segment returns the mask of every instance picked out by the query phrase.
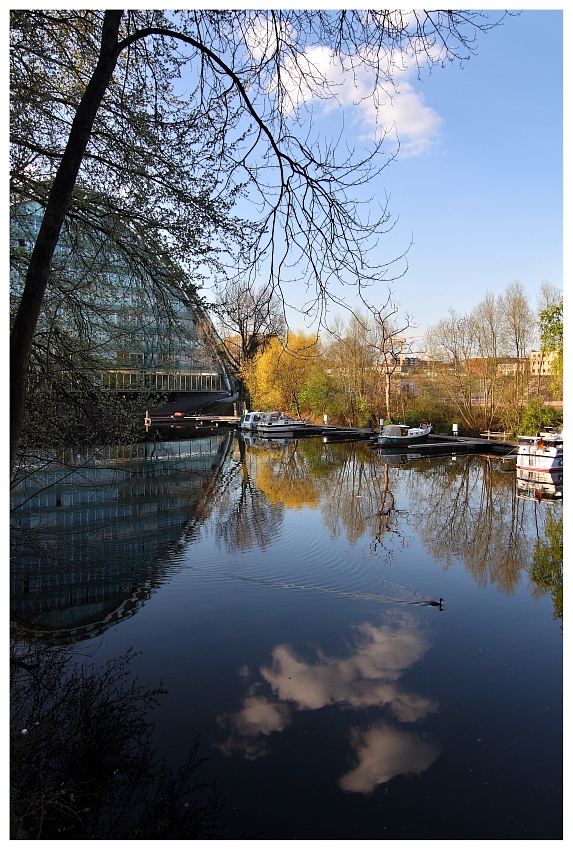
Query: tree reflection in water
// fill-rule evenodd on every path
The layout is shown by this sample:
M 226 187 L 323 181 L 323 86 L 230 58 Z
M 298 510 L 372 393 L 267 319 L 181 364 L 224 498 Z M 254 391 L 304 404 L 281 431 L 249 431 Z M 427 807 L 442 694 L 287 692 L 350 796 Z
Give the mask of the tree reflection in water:
M 199 758 L 197 741 L 192 745 L 185 764 L 174 775 L 156 755 L 151 742 L 153 725 L 148 716 L 163 689 L 144 690 L 133 681 L 129 669 L 132 653 L 107 663 L 101 671 L 74 660 L 74 652 L 29 643 L 21 632 L 14 637 L 11 652 L 11 839 L 164 839 L 217 838 L 222 827 L 222 803 L 214 785 L 201 783 L 196 774 L 203 760 Z
M 446 568 L 450 567 L 454 559 L 459 559 L 481 589 L 489 583 L 495 583 L 499 590 L 508 595 L 513 593 L 520 581 L 521 573 L 531 561 L 532 541 L 528 533 L 529 518 L 526 503 L 517 496 L 514 474 L 507 474 L 498 460 L 487 457 L 466 455 L 455 459 L 443 458 L 424 469 L 419 467 L 409 479 L 410 498 L 413 508 L 411 518 L 427 551 Z
M 497 457 L 470 455 L 419 460 L 403 455 L 388 456 L 374 451 L 364 443 L 329 444 L 313 439 L 294 441 L 281 449 L 241 448 L 242 489 L 227 520 L 231 528 L 237 525 L 236 534 L 231 534 L 221 521 L 221 536 L 229 547 L 238 545 L 247 549 L 256 539 L 261 546 L 270 539 L 285 509 L 317 508 L 333 540 L 343 535 L 352 546 L 369 537 L 371 553 L 391 564 L 396 548 L 407 547 L 407 526 L 415 527 L 427 552 L 447 569 L 456 561 L 461 562 L 480 588 L 493 584 L 506 596 L 514 593 L 525 570 L 547 558 L 547 552 L 531 535 L 533 509 L 548 510 L 546 505 L 538 506 L 517 496 L 514 470 L 503 464 Z M 551 543 L 550 566 L 537 568 L 532 577 L 546 573 L 539 586 L 549 586 L 553 580 L 555 606 L 559 610 L 559 575 L 555 565 L 560 557 L 558 544 Z M 554 539 L 555 527 L 549 523 L 547 534 Z
M 553 619 L 563 619 L 563 517 L 557 515 L 557 508 L 549 506 L 546 510 L 542 534 L 538 534 L 534 547 L 530 577 L 535 586 L 534 596 L 540 596 L 546 593 L 550 593 L 554 607 Z M 536 513 L 539 507 L 535 504 Z
M 284 515 L 284 505 L 280 501 L 269 499 L 268 495 L 257 485 L 252 462 L 257 459 L 257 455 L 247 456 L 245 442 L 239 440 L 224 472 L 218 480 L 216 491 L 210 502 L 217 506 L 217 515 L 215 519 L 215 533 L 218 543 L 223 544 L 227 552 L 247 551 L 255 547 L 264 550 L 276 535 Z
M 388 467 L 373 463 L 372 450 L 364 443 L 329 444 L 313 439 L 295 441 L 280 449 L 266 449 L 259 447 L 249 449 L 247 456 L 248 476 L 268 498 L 269 503 L 293 509 L 319 508 L 324 522 L 330 532 L 332 540 L 344 533 L 349 543 L 354 545 L 368 533 L 372 536 L 375 548 L 383 546 L 383 536 L 390 533 L 404 546 L 398 520 L 406 512 L 397 510 L 391 490 Z M 388 559 L 392 557 L 392 545 L 385 548 Z

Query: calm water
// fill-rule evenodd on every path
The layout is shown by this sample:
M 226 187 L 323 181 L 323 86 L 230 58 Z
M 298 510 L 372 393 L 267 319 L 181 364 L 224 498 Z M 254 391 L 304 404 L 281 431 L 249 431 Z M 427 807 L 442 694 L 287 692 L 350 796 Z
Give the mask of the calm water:
M 154 712 L 154 744 L 173 766 L 180 765 L 197 734 L 201 734 L 202 779 L 215 780 L 225 799 L 226 838 L 311 839 L 556 839 L 562 836 L 562 628 L 558 577 L 563 503 L 517 485 L 514 463 L 480 456 L 432 458 L 383 454 L 363 443 L 329 444 L 313 438 L 278 446 L 248 445 L 234 437 L 224 436 L 139 447 L 82 460 L 80 469 L 66 475 L 41 472 L 14 493 L 15 522 L 35 533 L 50 549 L 19 550 L 13 565 L 12 607 L 64 641 L 78 640 L 102 663 L 134 647 L 133 674 L 152 686 L 162 681 L 168 692 Z M 427 603 L 444 598 L 442 609 Z

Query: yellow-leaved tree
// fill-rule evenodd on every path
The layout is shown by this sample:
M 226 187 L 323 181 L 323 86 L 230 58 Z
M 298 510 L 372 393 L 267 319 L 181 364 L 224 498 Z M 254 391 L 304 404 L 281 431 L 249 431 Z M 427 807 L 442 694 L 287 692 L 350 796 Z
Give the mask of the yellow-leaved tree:
M 293 332 L 289 331 L 284 340 L 273 339 L 264 351 L 244 368 L 243 377 L 248 388 L 253 408 L 261 410 L 279 409 L 284 411 L 296 412 L 300 417 L 300 393 L 316 365 L 319 355 L 318 337 L 314 334 L 306 334 L 301 331 Z

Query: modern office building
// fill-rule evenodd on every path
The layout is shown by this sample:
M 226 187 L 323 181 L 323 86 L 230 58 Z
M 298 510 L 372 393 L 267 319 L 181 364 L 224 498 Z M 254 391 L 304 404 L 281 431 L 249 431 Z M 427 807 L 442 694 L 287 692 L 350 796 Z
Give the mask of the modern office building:
M 103 389 L 128 397 L 146 391 L 158 391 L 168 398 L 162 412 L 199 410 L 213 401 L 232 401 L 236 397 L 234 377 L 212 342 L 214 332 L 206 339 L 200 334 L 200 327 L 210 322 L 204 314 L 199 315 L 182 289 L 172 286 L 169 295 L 157 296 L 157 288 L 146 284 L 143 269 L 154 257 L 146 246 L 141 249 L 142 261 L 137 271 L 103 239 L 80 239 L 64 230 L 54 258 L 52 275 L 55 285 L 48 293 L 42 318 L 45 327 L 62 328 L 71 335 L 82 336 L 82 318 L 89 329 L 89 345 L 103 365 L 98 379 Z M 11 216 L 11 288 L 13 297 L 17 299 L 26 263 L 26 255 L 31 251 L 41 224 L 43 209 L 37 204 L 20 204 Z M 135 239 L 126 226 L 122 238 Z M 156 259 L 165 269 L 165 259 Z M 137 256 L 138 247 L 136 243 L 132 256 Z M 72 297 L 58 297 L 67 291 Z

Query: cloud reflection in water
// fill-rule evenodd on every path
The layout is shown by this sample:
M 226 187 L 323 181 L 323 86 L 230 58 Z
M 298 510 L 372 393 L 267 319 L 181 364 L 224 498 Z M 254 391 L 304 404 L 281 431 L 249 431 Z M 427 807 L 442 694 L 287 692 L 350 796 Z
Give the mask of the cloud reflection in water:
M 425 741 L 414 733 L 400 731 L 382 722 L 365 731 L 357 729 L 351 730 L 351 743 L 357 755 L 358 765 L 339 779 L 338 784 L 341 790 L 371 794 L 377 785 L 387 782 L 395 776 L 401 774 L 418 773 L 428 768 L 440 754 L 441 748 L 438 743 Z
M 238 752 L 248 759 L 254 759 L 269 753 L 269 735 L 282 731 L 292 722 L 292 711 L 316 710 L 329 705 L 337 705 L 344 709 L 382 708 L 402 723 L 415 722 L 438 709 L 437 702 L 400 688 L 398 681 L 405 670 L 421 659 L 429 647 L 428 638 L 411 615 L 404 613 L 378 626 L 365 622 L 355 629 L 356 637 L 348 655 L 343 657 L 327 655 L 317 648 L 315 660 L 307 661 L 296 655 L 292 648 L 283 644 L 274 648 L 270 665 L 260 667 L 261 679 L 251 685 L 239 711 L 219 718 L 219 723 L 230 730 L 230 735 L 219 747 L 227 755 Z M 427 742 L 414 733 L 397 730 L 386 722 L 380 722 L 364 731 L 356 728 L 351 730 L 351 744 L 356 754 L 357 766 L 339 779 L 339 786 L 346 791 L 371 793 L 376 785 L 388 781 L 395 775 L 425 770 L 439 755 L 440 745 Z M 273 695 L 264 694 L 265 681 L 270 687 Z

